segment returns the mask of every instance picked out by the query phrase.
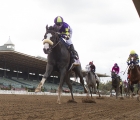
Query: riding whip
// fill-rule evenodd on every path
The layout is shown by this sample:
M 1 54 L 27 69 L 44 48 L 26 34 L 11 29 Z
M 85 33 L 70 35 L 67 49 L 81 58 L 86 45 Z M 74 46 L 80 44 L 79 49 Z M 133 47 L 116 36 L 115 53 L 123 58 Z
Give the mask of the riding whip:
M 129 66 L 127 66 L 127 67 L 123 74 L 124 75 Z

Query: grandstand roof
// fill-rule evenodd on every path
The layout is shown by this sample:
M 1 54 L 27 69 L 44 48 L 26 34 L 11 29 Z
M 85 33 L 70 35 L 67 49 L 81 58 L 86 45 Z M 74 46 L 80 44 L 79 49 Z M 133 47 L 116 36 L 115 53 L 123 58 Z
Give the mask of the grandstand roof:
M 0 51 L 0 69 L 1 67 L 4 68 L 4 60 L 6 63 L 6 69 L 8 69 L 17 70 L 17 66 L 19 67 L 18 70 L 24 72 L 28 72 L 28 67 L 29 69 L 29 73 L 35 73 L 44 74 L 46 68 L 47 60 L 47 59 L 39 57 L 37 57 L 25 54 L 15 51 Z M 98 76 L 101 77 L 110 77 L 110 76 L 105 74 L 101 74 L 97 73 Z M 57 72 L 52 72 L 54 73 L 51 75 L 56 76 L 59 74 Z M 87 71 L 83 71 L 84 74 Z M 72 75 L 71 75 L 72 77 L 74 76 Z M 85 77 L 85 74 L 84 75 Z
M 139 16 L 140 18 L 140 0 L 133 0 L 134 5 L 136 9 Z
M 95 73 L 99 76 L 97 77 L 110 77 L 110 76 L 105 74 Z M 87 75 L 86 74 L 86 71 L 83 70 L 82 73 L 83 71 L 83 76 Z
M 4 68 L 4 66 L 3 62 L 6 61 L 6 68 L 9 69 L 17 70 L 17 66 L 19 66 L 18 70 L 21 70 L 27 72 L 29 67 L 29 72 L 33 73 L 37 72 L 38 74 L 38 72 L 44 74 L 47 62 L 46 60 L 33 56 L 25 54 L 15 51 L 0 51 L 0 67 Z

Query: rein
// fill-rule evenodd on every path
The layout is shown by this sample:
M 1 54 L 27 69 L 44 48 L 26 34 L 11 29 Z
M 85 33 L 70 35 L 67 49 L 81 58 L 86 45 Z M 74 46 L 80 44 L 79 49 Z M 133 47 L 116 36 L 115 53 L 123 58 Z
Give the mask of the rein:
M 55 45 L 50 48 L 52 49 L 54 48 L 59 44 L 60 40 L 59 40 Z

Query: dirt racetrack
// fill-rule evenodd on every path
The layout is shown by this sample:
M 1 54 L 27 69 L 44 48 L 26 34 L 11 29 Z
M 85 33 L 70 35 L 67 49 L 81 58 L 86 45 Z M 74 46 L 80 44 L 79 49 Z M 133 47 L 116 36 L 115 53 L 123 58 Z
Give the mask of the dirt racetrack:
M 84 98 L 83 96 L 81 97 L 75 97 L 75 99 L 77 103 L 68 103 L 67 101 L 71 99 L 71 97 L 69 96 L 62 96 L 61 98 L 62 104 L 56 104 L 57 96 L 39 95 L 17 95 L 13 94 L 15 95 L 0 95 L 0 120 L 140 120 L 140 102 L 137 101 L 136 98 L 132 99 L 125 98 L 123 99 L 117 99 L 117 100 L 113 97 L 104 97 L 104 99 L 98 99 L 94 97 L 96 103 L 82 103 L 82 98 Z

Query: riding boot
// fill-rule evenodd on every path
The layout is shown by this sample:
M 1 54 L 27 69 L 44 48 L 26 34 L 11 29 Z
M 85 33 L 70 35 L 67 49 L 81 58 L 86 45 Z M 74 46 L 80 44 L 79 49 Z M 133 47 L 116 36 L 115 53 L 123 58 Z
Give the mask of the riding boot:
M 74 48 L 73 44 L 71 44 L 69 49 L 71 53 L 72 57 L 73 62 L 72 60 L 73 64 L 74 65 L 80 65 L 79 57 L 77 52 Z
M 97 78 L 94 70 L 92 70 L 93 75 L 95 75 L 95 80 Z
M 94 71 L 95 79 L 97 79 L 97 77 L 95 73 Z

